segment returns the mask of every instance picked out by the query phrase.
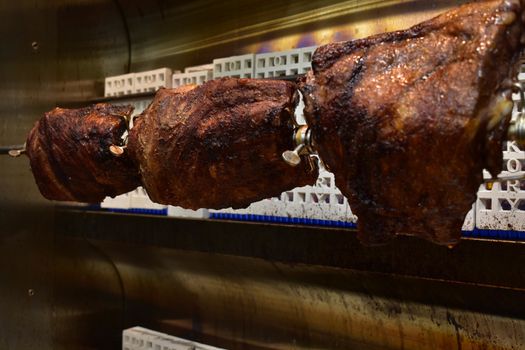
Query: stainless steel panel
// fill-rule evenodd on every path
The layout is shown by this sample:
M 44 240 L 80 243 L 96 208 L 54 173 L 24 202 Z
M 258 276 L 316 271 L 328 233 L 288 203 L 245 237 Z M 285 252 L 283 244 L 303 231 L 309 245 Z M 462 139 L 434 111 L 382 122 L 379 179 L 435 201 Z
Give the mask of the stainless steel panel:
M 0 349 L 36 349 L 115 348 L 119 343 L 119 333 L 122 327 L 122 302 L 118 275 L 110 262 L 87 242 L 66 244 L 54 236 L 56 222 L 54 204 L 41 198 L 33 180 L 28 161 L 25 157 L 14 159 L 0 155 Z M 22 143 L 33 124 L 44 112 L 56 106 L 58 101 L 67 101 L 73 98 L 100 95 L 100 88 L 95 85 L 105 73 L 121 73 L 128 65 L 128 47 L 118 9 L 112 1 L 67 1 L 22 0 L 0 2 L 0 37 L 2 44 L 0 51 L 0 145 Z
M 26 159 L 11 159 L 2 155 L 0 164 L 0 349 L 33 349 L 43 344 L 48 349 L 53 337 L 52 308 L 52 272 L 53 210 L 51 204 L 41 199 L 35 186 Z M 38 114 L 54 105 L 50 92 L 54 87 L 56 65 L 54 59 L 56 49 L 55 12 L 43 1 L 22 1 L 18 2 L 2 1 L 0 35 L 2 43 L 0 54 L 0 89 L 2 96 L 0 103 L 0 144 L 11 144 L 23 142 L 27 131 Z M 32 42 L 39 42 L 38 50 L 33 49 Z
M 360 38 L 381 32 L 402 29 L 431 17 L 457 4 L 465 3 L 467 0 L 345 0 L 319 0 L 315 1 L 295 0 L 287 1 L 229 0 L 223 1 L 197 0 L 188 2 L 170 1 L 144 1 L 120 0 L 130 30 L 132 70 L 138 71 L 164 66 L 180 69 L 191 65 L 209 63 L 215 58 L 231 56 L 237 54 L 283 50 L 299 47 L 325 44 L 329 42 Z
M 232 349 L 521 349 L 525 337 L 525 282 L 522 277 L 525 271 L 524 244 L 467 239 L 454 249 L 434 245 L 416 238 L 404 237 L 382 247 L 362 247 L 353 231 L 345 230 L 214 221 L 178 220 L 167 218 L 67 211 L 58 213 L 62 225 L 60 234 L 66 237 L 88 239 L 110 257 L 120 273 L 126 301 L 125 316 L 127 326 L 140 325 L 178 336 Z
M 74 1 L 63 1 L 57 8 L 57 19 L 56 23 L 57 31 L 57 72 L 58 90 L 56 96 L 58 105 L 64 105 L 71 101 L 86 101 L 95 97 L 103 96 L 104 90 L 104 77 L 127 73 L 130 67 L 130 43 L 126 23 L 117 1 L 111 0 L 76 0 Z
M 523 297 L 523 293 L 486 286 L 454 284 L 445 281 L 427 280 L 303 264 L 286 264 L 258 259 L 139 246 L 123 248 L 119 243 L 97 242 L 114 260 L 121 274 L 126 291 L 126 318 L 129 324 L 139 324 L 180 336 L 231 349 L 500 349 L 520 348 L 525 337 L 525 320 L 485 313 L 434 303 L 447 294 L 460 298 L 468 298 L 473 292 L 482 295 L 488 304 L 495 295 L 511 302 Z M 406 297 L 415 289 L 423 303 Z M 403 295 L 401 299 L 395 298 L 394 294 Z
M 111 260 L 101 251 L 85 240 L 75 240 L 56 237 L 54 241 L 52 274 L 53 297 L 51 301 L 53 339 L 52 344 L 41 344 L 39 348 L 43 345 L 53 349 L 119 349 L 121 345 L 121 332 L 124 327 L 124 313 L 125 305 L 123 285 L 119 273 Z

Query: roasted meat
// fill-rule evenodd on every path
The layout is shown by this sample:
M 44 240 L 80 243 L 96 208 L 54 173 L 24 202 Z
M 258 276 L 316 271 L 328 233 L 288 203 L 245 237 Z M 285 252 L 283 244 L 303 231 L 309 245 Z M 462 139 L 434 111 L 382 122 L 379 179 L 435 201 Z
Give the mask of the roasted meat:
M 110 145 L 122 145 L 122 137 L 127 129 L 125 118 L 131 114 L 133 107 L 112 106 L 108 104 L 98 104 L 91 107 L 76 109 L 67 109 L 57 108 L 47 113 L 38 121 L 29 134 L 26 144 L 27 153 L 30 159 L 31 168 L 37 184 L 44 197 L 53 200 L 86 202 L 93 203 L 100 202 L 107 196 L 114 196 L 128 192 L 140 185 L 140 179 L 137 168 L 126 155 L 116 158 L 109 151 Z
M 516 76 L 523 26 L 523 10 L 520 1 L 499 0 L 477 2 L 465 5 L 407 30 L 379 35 L 360 40 L 331 44 L 318 48 L 313 57 L 313 71 L 308 75 L 301 88 L 305 98 L 307 122 L 311 125 L 319 154 L 336 176 L 336 184 L 349 200 L 352 209 L 359 218 L 359 234 L 362 241 L 369 244 L 381 243 L 397 234 L 417 235 L 440 244 L 453 244 L 459 240 L 464 217 L 471 207 L 482 179 L 482 169 L 487 168 L 494 176 L 500 171 L 502 163 L 502 143 L 505 138 L 512 106 L 510 100 L 510 78 Z
M 311 171 L 306 163 L 294 168 L 287 166 L 280 157 L 283 151 L 293 148 L 293 126 L 291 122 L 298 99 L 295 84 L 282 81 L 225 78 L 208 82 L 200 86 L 191 86 L 173 90 L 165 89 L 158 91 L 151 105 L 135 121 L 135 126 L 131 129 L 127 149 L 139 167 L 143 184 L 150 198 L 157 203 L 168 204 L 194 209 L 205 208 L 244 207 L 255 201 L 274 196 L 292 188 L 315 183 L 318 171 Z

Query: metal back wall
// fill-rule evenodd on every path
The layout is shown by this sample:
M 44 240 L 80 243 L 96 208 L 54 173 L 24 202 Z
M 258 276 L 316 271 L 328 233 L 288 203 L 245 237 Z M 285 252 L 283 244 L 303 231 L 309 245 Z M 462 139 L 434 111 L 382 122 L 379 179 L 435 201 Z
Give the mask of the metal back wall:
M 53 336 L 52 329 L 52 295 L 51 274 L 52 257 L 49 253 L 52 248 L 52 235 L 53 213 L 49 204 L 40 199 L 30 173 L 27 160 L 23 159 L 15 161 L 0 156 L 0 349 L 29 349 L 37 346 L 36 338 L 44 344 L 50 344 Z M 56 34 L 53 22 L 47 23 L 48 19 L 35 11 L 34 6 L 41 6 L 40 11 L 54 21 L 54 13 L 43 1 L 37 2 L 22 1 L 18 2 L 3 1 L 0 13 L 0 30 L 2 41 L 0 52 L 0 88 L 2 95 L 0 103 L 0 144 L 14 144 L 23 142 L 28 129 L 35 119 L 35 115 L 52 105 L 51 98 L 55 80 L 53 56 L 56 49 Z M 32 49 L 32 41 L 46 39 L 46 49 L 37 52 Z
M 36 188 L 26 157 L 15 159 L 2 156 L 0 160 L 0 349 L 57 349 L 94 348 L 118 348 L 120 331 L 122 327 L 122 298 L 116 272 L 108 260 L 85 241 L 68 241 L 54 235 L 57 223 L 53 204 L 43 199 Z M 29 0 L 11 1 L 0 1 L 0 36 L 2 44 L 0 51 L 0 145 L 23 143 L 29 130 L 40 116 L 60 103 L 81 97 L 92 97 L 99 94 L 96 84 L 105 74 L 118 73 L 127 68 L 129 55 L 127 41 L 117 7 L 112 1 L 65 1 Z
M 113 260 L 120 274 L 125 297 L 125 317 L 127 327 L 139 325 L 181 337 L 232 349 L 522 349 L 525 336 L 525 280 L 524 244 L 466 239 L 455 250 L 408 237 L 401 237 L 388 245 L 377 247 L 362 247 L 353 231 L 307 227 L 252 224 L 218 221 L 179 220 L 170 218 L 64 211 L 59 214 L 62 236 L 89 240 Z
M 211 63 L 212 59 L 246 53 L 258 53 L 325 44 L 331 42 L 361 38 L 382 32 L 402 29 L 432 17 L 455 5 L 467 2 L 466 0 L 318 0 L 314 1 L 296 0 L 287 1 L 229 0 L 222 1 L 200 0 L 184 2 L 176 1 L 148 1 L 118 0 L 123 10 L 130 35 L 131 45 L 131 70 L 136 71 L 144 70 L 165 66 L 178 69 L 193 65 Z

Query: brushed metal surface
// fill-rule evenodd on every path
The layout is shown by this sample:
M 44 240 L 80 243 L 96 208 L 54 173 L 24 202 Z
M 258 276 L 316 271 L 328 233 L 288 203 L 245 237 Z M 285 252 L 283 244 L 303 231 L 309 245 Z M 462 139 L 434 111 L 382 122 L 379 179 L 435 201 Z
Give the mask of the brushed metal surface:
M 52 305 L 53 288 L 51 283 L 52 273 L 53 210 L 51 205 L 40 197 L 32 179 L 27 159 L 23 157 L 15 159 L 3 155 L 0 159 L 0 349 L 33 349 L 43 345 L 43 349 L 49 349 L 53 339 Z M 48 91 L 54 87 L 55 69 L 54 53 L 56 49 L 56 27 L 48 25 L 48 21 L 56 21 L 45 1 L 23 1 L 15 2 L 3 1 L 0 13 L 0 36 L 2 43 L 0 54 L 0 89 L 2 96 L 0 103 L 0 144 L 13 144 L 23 142 L 27 131 L 39 113 L 53 105 Z M 34 8 L 35 4 L 43 13 L 47 13 L 51 18 L 43 17 Z M 39 50 L 33 50 L 32 42 L 40 42 Z M 29 27 L 23 23 L 33 23 Z
M 524 244 L 467 239 L 454 249 L 434 245 L 416 238 L 404 237 L 382 247 L 364 247 L 358 241 L 354 231 L 306 227 L 190 220 L 63 210 L 57 216 L 62 224 L 59 234 L 72 239 L 87 239 L 107 254 L 115 264 L 121 276 L 126 302 L 125 317 L 127 326 L 140 325 L 178 336 L 232 349 L 521 349 L 525 333 L 525 285 L 522 277 L 525 272 Z
M 126 294 L 126 321 L 130 326 L 138 324 L 179 336 L 231 349 L 501 349 L 521 348 L 525 334 L 525 320 L 461 308 L 439 303 L 441 299 L 452 296 L 457 299 L 467 299 L 475 293 L 487 303 L 491 303 L 495 297 L 505 299 L 508 303 L 519 304 L 524 296 L 524 291 L 507 290 L 496 287 L 455 284 L 449 281 L 423 280 L 409 277 L 301 264 L 286 264 L 253 258 L 194 252 L 144 246 L 124 247 L 120 244 L 96 241 L 97 245 L 112 257 L 121 274 Z M 417 299 L 408 298 L 409 294 L 417 294 Z
M 372 0 L 357 1 L 353 0 L 318 0 L 314 1 L 298 0 L 285 1 L 231 0 L 222 1 L 196 0 L 190 2 L 168 1 L 147 1 L 119 0 L 129 26 L 131 42 L 131 68 L 138 71 L 164 66 L 180 69 L 191 65 L 209 63 L 215 58 L 231 56 L 238 54 L 285 50 L 297 47 L 325 44 L 329 42 L 360 38 L 381 32 L 402 29 L 427 19 L 467 0 L 390 0 L 386 1 Z
M 387 274 L 401 275 L 416 278 L 459 282 L 468 284 L 494 286 L 511 289 L 525 290 L 525 242 L 508 242 L 466 238 L 454 249 L 436 245 L 418 238 L 400 236 L 387 245 L 375 247 L 367 247 L 360 244 L 354 230 L 287 225 L 250 223 L 218 220 L 206 220 L 178 219 L 166 217 L 84 211 L 67 209 L 57 211 L 57 219 L 60 223 L 56 233 L 67 237 L 82 238 L 98 241 L 106 241 L 143 246 L 153 246 L 171 249 L 250 257 L 281 263 L 317 265 Z M 496 301 L 489 304 L 476 307 L 487 312 L 513 314 L 517 306 Z M 457 306 L 451 298 L 446 303 Z M 476 295 L 472 295 L 471 300 L 476 301 Z
M 86 241 L 67 245 L 55 237 L 56 220 L 54 204 L 43 199 L 35 185 L 26 157 L 13 158 L 0 156 L 0 350 L 47 349 L 87 349 L 118 348 L 120 331 L 122 327 L 122 301 L 118 274 L 111 263 Z M 3 46 L 0 52 L 0 146 L 24 142 L 28 131 L 39 117 L 62 101 L 85 96 L 100 96 L 95 83 L 107 72 L 121 72 L 128 62 L 126 41 L 119 29 L 119 17 L 115 14 L 116 6 L 112 1 L 65 1 L 22 0 L 0 2 L 0 38 Z
M 109 257 L 85 240 L 78 240 L 59 237 L 55 237 L 53 244 L 53 260 L 51 285 L 53 286 L 53 294 L 51 305 L 53 311 L 52 325 L 53 335 L 52 344 L 43 344 L 52 349 L 121 349 L 121 332 L 125 325 L 124 314 L 125 304 L 123 287 L 119 272 Z
M 57 74 L 58 90 L 55 95 L 58 105 L 63 105 L 71 101 L 87 100 L 104 95 L 104 77 L 127 73 L 130 67 L 130 45 L 126 23 L 122 16 L 117 0 L 63 0 L 56 9 L 57 51 Z

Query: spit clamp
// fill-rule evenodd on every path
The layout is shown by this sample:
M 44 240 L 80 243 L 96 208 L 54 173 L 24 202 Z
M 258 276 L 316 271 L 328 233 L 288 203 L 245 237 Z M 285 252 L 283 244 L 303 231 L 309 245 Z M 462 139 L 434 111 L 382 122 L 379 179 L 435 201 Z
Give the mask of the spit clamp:
M 292 117 L 291 120 L 294 126 L 293 138 L 294 150 L 287 150 L 282 153 L 283 160 L 289 165 L 295 167 L 301 163 L 302 158 L 306 158 L 310 166 L 310 170 L 313 171 L 317 170 L 322 166 L 320 158 L 318 157 L 315 149 L 312 131 L 308 125 L 298 123 L 295 117 Z

